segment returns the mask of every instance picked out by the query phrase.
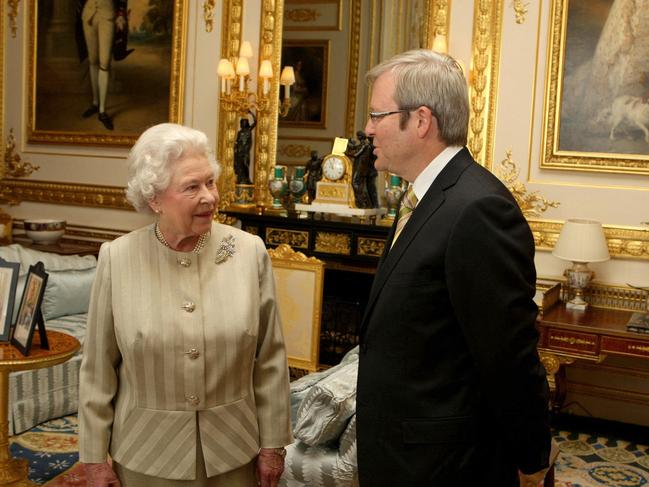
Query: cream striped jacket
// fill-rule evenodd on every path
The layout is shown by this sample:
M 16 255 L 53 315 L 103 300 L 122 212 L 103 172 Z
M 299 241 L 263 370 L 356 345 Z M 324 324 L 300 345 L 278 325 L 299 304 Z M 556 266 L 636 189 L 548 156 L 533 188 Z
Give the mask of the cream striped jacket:
M 209 243 L 199 254 L 177 252 L 163 246 L 157 241 L 151 225 L 102 245 L 90 306 L 80 377 L 80 461 L 85 462 L 104 462 L 109 452 L 116 461 L 131 470 L 153 476 L 171 479 L 195 479 L 197 426 L 199 431 L 208 476 L 214 476 L 248 463 L 262 447 L 279 447 L 291 443 L 288 371 L 275 294 L 271 263 L 263 243 L 259 238 L 228 226 L 214 223 Z M 217 263 L 216 254 L 229 237 L 233 238 L 235 253 Z

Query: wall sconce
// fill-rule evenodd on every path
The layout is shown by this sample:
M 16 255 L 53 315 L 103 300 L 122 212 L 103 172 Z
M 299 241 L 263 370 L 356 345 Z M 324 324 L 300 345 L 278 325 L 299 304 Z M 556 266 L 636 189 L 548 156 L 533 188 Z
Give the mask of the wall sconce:
M 602 262 L 610 259 L 607 243 L 601 223 L 596 221 L 577 219 L 570 219 L 565 222 L 552 252 L 553 255 L 561 259 L 573 262 L 573 267 L 565 270 L 564 275 L 567 279 L 570 288 L 574 290 L 575 296 L 566 305 L 567 309 L 584 310 L 589 306 L 584 299 L 584 290 L 595 275 L 588 267 L 588 262 Z
M 271 60 L 266 59 L 261 61 L 258 76 L 262 86 L 261 97 L 249 91 L 250 71 L 249 59 L 253 57 L 252 44 L 248 41 L 244 41 L 241 45 L 238 58 L 230 59 L 220 59 L 217 68 L 217 73 L 221 81 L 220 86 L 221 92 L 220 96 L 221 102 L 226 110 L 235 111 L 244 116 L 252 110 L 259 111 L 267 110 L 269 106 L 270 81 L 273 77 Z M 286 95 L 279 108 L 280 114 L 288 112 L 290 101 Z M 288 86 L 295 82 L 294 77 L 292 82 L 285 84 L 281 76 L 280 81 L 285 87 L 285 94 L 288 93 Z

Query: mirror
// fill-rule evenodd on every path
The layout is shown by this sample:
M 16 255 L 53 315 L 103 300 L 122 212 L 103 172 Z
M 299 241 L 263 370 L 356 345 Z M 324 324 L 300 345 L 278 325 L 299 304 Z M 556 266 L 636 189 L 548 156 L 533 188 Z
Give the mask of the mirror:
M 284 0 L 282 40 L 282 65 L 293 65 L 297 80 L 291 92 L 291 104 L 287 116 L 278 118 L 276 162 L 283 165 L 305 165 L 314 149 L 321 157 L 331 152 L 334 137 L 355 138 L 356 131 L 363 129 L 367 120 L 369 92 L 364 76 L 369 68 L 399 52 L 414 48 L 432 46 L 429 33 L 438 31 L 446 33 L 446 11 L 439 5 L 448 3 L 431 0 L 409 1 L 363 0 Z
M 268 189 L 268 181 L 275 164 L 289 166 L 304 165 L 314 149 L 322 156 L 331 151 L 333 139 L 342 136 L 350 138 L 365 125 L 368 105 L 368 91 L 364 77 L 368 68 L 398 52 L 417 47 L 432 47 L 436 35 L 447 36 L 450 0 L 405 0 L 396 2 L 384 0 L 269 0 L 258 3 L 252 2 L 246 6 L 260 5 L 258 61 L 271 60 L 273 73 L 279 73 L 285 63 L 280 63 L 281 56 L 292 63 L 296 72 L 296 82 L 292 89 L 291 105 L 285 117 L 278 117 L 280 92 L 278 75 L 271 80 L 268 106 L 258 112 L 255 133 L 254 166 L 254 201 L 251 208 L 270 207 L 272 199 Z M 234 147 L 240 115 L 220 104 L 218 157 L 223 166 L 223 174 L 219 183 L 222 209 L 230 206 L 235 200 Z M 222 58 L 233 58 L 239 54 L 245 0 L 223 0 Z

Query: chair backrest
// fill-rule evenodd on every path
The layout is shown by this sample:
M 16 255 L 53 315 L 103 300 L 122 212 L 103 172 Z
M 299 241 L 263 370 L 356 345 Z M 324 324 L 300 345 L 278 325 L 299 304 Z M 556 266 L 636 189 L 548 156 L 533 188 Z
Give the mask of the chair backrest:
M 302 253 L 294 251 L 289 245 L 282 244 L 275 249 L 268 250 L 273 266 L 279 310 L 283 328 L 289 366 L 310 371 L 316 371 L 319 364 L 319 349 L 322 308 L 324 273 L 324 263 L 319 259 L 312 257 L 307 257 Z

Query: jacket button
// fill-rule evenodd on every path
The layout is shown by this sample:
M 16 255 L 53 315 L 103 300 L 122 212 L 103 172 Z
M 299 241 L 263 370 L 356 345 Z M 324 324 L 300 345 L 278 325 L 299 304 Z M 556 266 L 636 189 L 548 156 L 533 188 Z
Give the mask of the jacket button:
M 186 302 L 180 307 L 186 311 L 186 312 L 191 313 L 195 310 L 195 304 L 192 302 Z
M 191 266 L 191 259 L 187 258 L 179 258 L 177 262 L 182 266 L 187 268 Z
M 187 402 L 188 403 L 195 406 L 199 404 L 200 401 L 197 395 L 193 394 L 187 394 L 185 397 L 185 398 Z
M 193 348 L 189 350 L 184 353 L 189 356 L 190 359 L 196 359 L 200 356 L 200 352 L 197 349 Z

